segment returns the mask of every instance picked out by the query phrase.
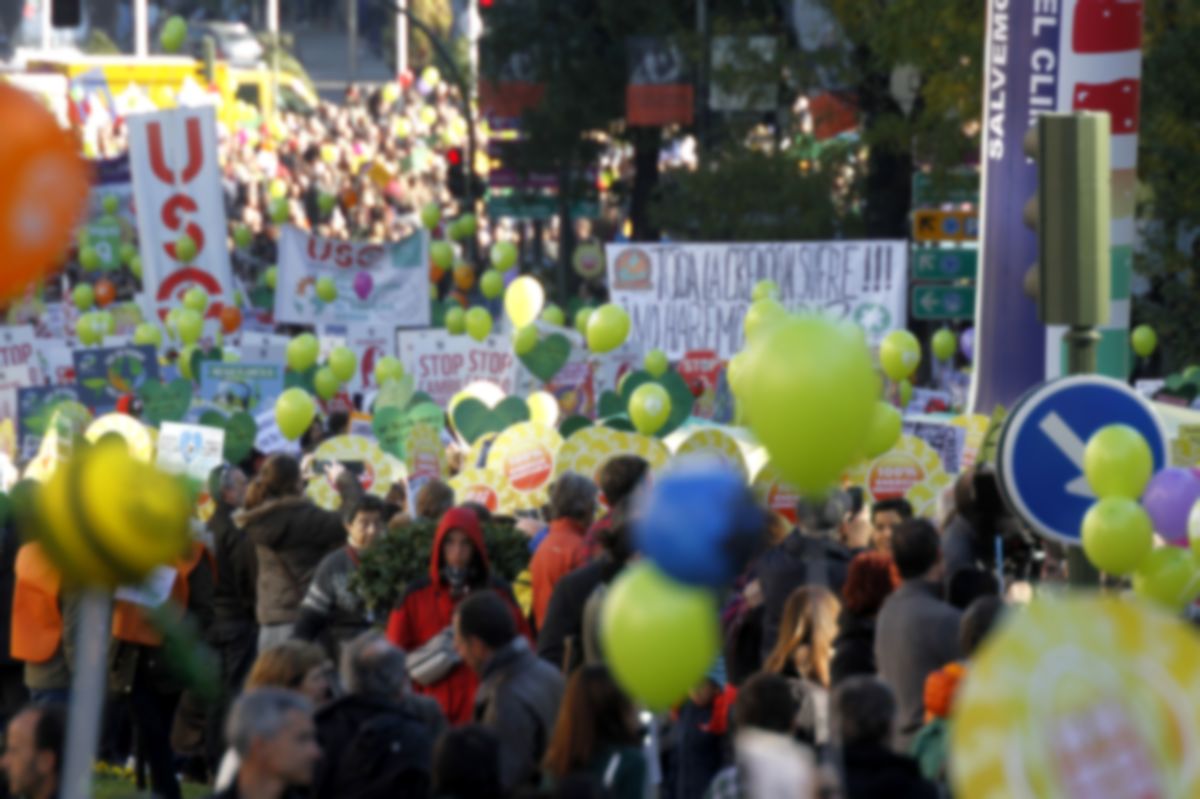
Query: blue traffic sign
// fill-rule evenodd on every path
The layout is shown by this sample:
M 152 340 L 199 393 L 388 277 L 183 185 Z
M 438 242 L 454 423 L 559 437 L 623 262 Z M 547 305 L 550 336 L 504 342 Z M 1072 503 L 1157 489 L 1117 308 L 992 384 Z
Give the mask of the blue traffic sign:
M 998 455 L 1000 484 L 1013 509 L 1038 533 L 1071 544 L 1080 544 L 1082 518 L 1096 499 L 1083 474 L 1083 454 L 1088 439 L 1104 426 L 1120 423 L 1138 430 L 1150 445 L 1156 472 L 1167 464 L 1168 442 L 1163 424 L 1148 402 L 1123 383 L 1093 374 L 1056 379 L 1037 387 L 1020 400 L 1002 429 Z

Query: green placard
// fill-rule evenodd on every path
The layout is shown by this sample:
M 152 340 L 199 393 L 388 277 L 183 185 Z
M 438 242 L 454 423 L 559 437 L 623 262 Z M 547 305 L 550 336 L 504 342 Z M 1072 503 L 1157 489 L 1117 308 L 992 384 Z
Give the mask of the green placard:
M 116 270 L 120 265 L 121 228 L 118 221 L 111 217 L 103 217 L 88 224 L 87 229 L 87 238 L 89 246 L 93 248 L 100 260 L 100 268 L 105 271 Z
M 973 318 L 975 307 L 975 286 L 919 285 L 913 287 L 911 297 L 913 318 L 927 320 L 968 320 Z
M 502 195 L 490 194 L 487 200 L 487 209 L 490 217 L 505 217 L 540 220 L 549 220 L 558 214 L 558 199 L 547 195 L 522 195 L 512 194 Z M 595 218 L 599 216 L 599 203 L 594 199 L 587 199 L 573 202 L 571 212 L 573 218 Z
M 977 273 L 978 249 L 956 248 L 913 248 L 911 252 L 911 275 L 913 280 L 947 280 L 975 279 Z

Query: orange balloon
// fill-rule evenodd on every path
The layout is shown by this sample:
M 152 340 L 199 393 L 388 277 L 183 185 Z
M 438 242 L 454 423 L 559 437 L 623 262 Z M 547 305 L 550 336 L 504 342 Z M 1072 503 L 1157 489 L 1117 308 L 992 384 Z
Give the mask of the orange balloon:
M 32 283 L 42 279 L 60 264 L 75 227 L 84 212 L 90 184 L 89 168 L 80 156 L 77 141 L 28 93 L 5 84 L 0 84 L 0 119 L 5 120 L 0 142 L 0 216 L 0 301 L 17 297 Z
M 101 279 L 94 284 L 94 297 L 96 305 L 100 307 L 105 307 L 112 303 L 116 296 L 116 290 L 114 285 L 109 279 Z
M 468 291 L 474 286 L 476 278 L 475 270 L 471 265 L 464 263 L 460 263 L 454 267 L 454 282 L 456 286 L 464 291 Z
M 238 307 L 231 305 L 226 305 L 222 307 L 219 316 L 220 323 L 224 333 L 231 334 L 240 328 L 242 321 L 242 313 Z
M 435 264 L 431 263 L 429 269 L 429 276 L 431 283 L 437 284 L 441 281 L 445 274 L 445 270 Z

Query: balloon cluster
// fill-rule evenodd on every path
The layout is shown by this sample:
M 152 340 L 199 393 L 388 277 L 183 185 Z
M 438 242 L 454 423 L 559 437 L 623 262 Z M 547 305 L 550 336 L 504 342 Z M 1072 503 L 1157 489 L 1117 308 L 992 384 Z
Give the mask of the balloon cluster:
M 1167 467 L 1155 474 L 1153 458 L 1149 445 L 1138 431 L 1126 425 L 1114 424 L 1102 428 L 1089 439 L 1084 451 L 1084 476 L 1098 499 L 1084 516 L 1081 531 L 1084 552 L 1095 567 L 1112 575 L 1131 575 L 1135 594 L 1178 611 L 1200 596 L 1200 478 L 1190 469 Z M 1155 532 L 1169 545 L 1154 548 Z
M 684 697 L 703 677 L 718 655 L 720 641 L 717 596 L 741 571 L 760 546 L 766 521 L 741 477 L 718 463 L 699 461 L 680 465 L 657 480 L 646 496 L 634 532 L 639 550 L 646 558 L 625 571 L 613 584 L 605 599 L 601 617 L 601 646 L 612 673 L 627 693 L 653 709 L 666 709 Z

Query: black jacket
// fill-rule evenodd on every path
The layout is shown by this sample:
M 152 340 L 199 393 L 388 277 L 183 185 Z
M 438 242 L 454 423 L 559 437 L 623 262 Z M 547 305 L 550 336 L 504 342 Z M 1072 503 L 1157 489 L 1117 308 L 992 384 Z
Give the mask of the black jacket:
M 232 517 L 234 508 L 221 501 L 207 524 L 212 535 L 217 574 L 214 595 L 215 620 L 218 625 L 244 623 L 255 624 L 255 606 L 257 571 L 257 560 L 254 545 L 247 534 L 235 524 Z
M 338 699 L 320 709 L 315 718 L 322 755 L 314 783 L 313 799 L 352 799 L 356 797 L 394 796 L 398 799 L 420 793 L 418 789 L 428 790 L 434 742 L 441 730 L 432 725 L 424 711 L 424 706 L 377 697 L 353 694 Z M 387 733 L 387 740 L 365 739 L 362 734 L 369 726 L 384 720 Z M 384 752 L 366 752 L 364 748 L 386 746 Z M 381 768 L 385 773 L 363 773 Z M 397 768 L 394 775 L 386 770 L 390 767 Z M 395 783 L 389 784 L 389 777 L 394 777 Z
M 776 643 L 783 608 L 789 596 L 796 588 L 806 585 L 824 585 L 839 597 L 846 579 L 851 555 L 846 547 L 828 535 L 809 535 L 795 530 L 777 546 L 763 554 L 758 563 L 757 572 L 763 593 L 765 609 L 762 654 L 765 659 Z
M 874 675 L 877 671 L 874 652 L 875 628 L 875 616 L 862 616 L 843 609 L 839 619 L 839 627 L 837 636 L 834 641 L 834 654 L 831 664 L 831 682 L 836 685 L 846 678 L 857 675 Z
M 560 579 L 553 591 L 537 642 L 537 656 L 568 673 L 582 662 L 583 654 L 582 638 L 584 609 L 589 598 L 598 586 L 609 583 L 619 571 L 619 567 L 605 554 L 593 561 L 576 569 Z M 570 651 L 569 662 L 563 662 L 567 655 L 569 641 Z
M 845 799 L 877 799 L 882 796 L 891 799 L 938 799 L 938 792 L 935 786 L 923 778 L 915 760 L 877 745 L 856 745 L 845 747 L 842 752 L 845 777 Z

